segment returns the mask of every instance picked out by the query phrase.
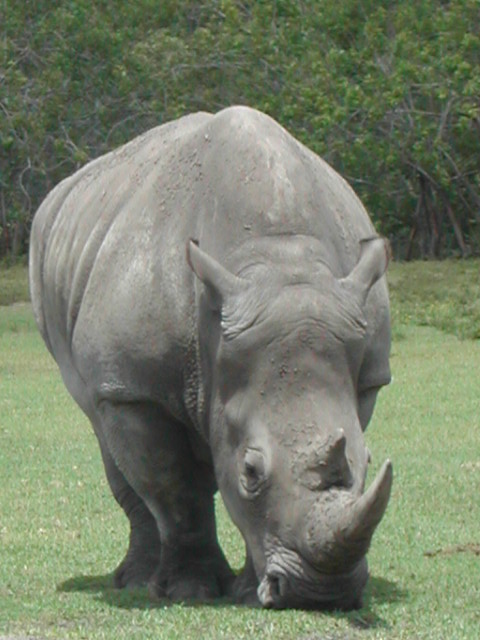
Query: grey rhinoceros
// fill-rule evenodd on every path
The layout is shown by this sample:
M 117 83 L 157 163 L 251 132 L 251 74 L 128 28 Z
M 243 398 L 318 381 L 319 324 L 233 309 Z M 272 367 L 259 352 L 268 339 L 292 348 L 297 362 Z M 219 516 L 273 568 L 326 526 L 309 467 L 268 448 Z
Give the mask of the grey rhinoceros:
M 327 164 L 292 137 L 270 117 L 247 107 L 232 107 L 215 114 L 197 113 L 158 127 L 87 165 L 53 189 L 36 214 L 31 232 L 30 281 L 35 318 L 47 346 L 59 366 L 66 387 L 93 424 L 111 490 L 130 521 L 130 549 L 113 576 L 118 587 L 148 584 L 157 595 L 177 600 L 206 599 L 228 594 L 243 602 L 259 602 L 266 607 L 357 607 L 368 576 L 366 555 L 373 533 L 387 506 L 393 471 L 388 459 L 367 491 L 363 492 L 369 458 L 364 438 L 379 388 L 389 382 L 390 327 L 388 295 L 384 275 L 388 260 L 385 241 L 377 236 L 365 210 L 348 184 Z M 218 489 L 247 546 L 244 572 L 235 578 L 217 542 L 213 496 Z

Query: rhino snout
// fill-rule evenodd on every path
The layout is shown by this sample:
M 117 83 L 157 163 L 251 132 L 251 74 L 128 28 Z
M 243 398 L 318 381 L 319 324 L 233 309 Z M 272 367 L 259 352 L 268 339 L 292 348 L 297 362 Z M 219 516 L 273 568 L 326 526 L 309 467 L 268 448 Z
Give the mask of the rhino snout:
M 355 609 L 361 606 L 363 590 L 368 578 L 368 567 L 365 557 L 358 562 L 347 572 L 335 574 L 328 574 L 319 572 L 298 555 L 298 565 L 295 571 L 289 573 L 288 569 L 282 570 L 277 567 L 281 563 L 277 560 L 273 569 L 267 567 L 265 574 L 258 587 L 257 594 L 261 605 L 265 608 L 282 609 L 287 608 L 310 609 Z M 288 551 L 290 562 L 292 552 Z
M 368 578 L 367 562 L 365 556 L 375 529 L 384 514 L 389 499 L 392 481 L 392 464 L 387 460 L 365 494 L 355 497 L 348 490 L 337 488 L 329 490 L 335 492 L 323 500 L 317 500 L 307 515 L 308 525 L 305 529 L 305 537 L 296 551 L 283 545 L 278 538 L 271 538 L 267 547 L 267 562 L 257 593 L 263 608 L 284 608 L 319 609 L 328 608 L 351 609 L 360 606 L 362 593 Z

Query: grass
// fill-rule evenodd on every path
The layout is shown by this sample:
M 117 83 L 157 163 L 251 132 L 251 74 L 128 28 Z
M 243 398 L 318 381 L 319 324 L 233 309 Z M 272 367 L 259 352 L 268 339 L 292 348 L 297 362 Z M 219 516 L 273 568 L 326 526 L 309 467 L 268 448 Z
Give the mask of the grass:
M 403 263 L 405 264 L 393 263 L 389 268 L 388 277 L 392 306 L 392 317 L 394 329 L 405 324 L 415 324 L 421 326 L 432 326 L 463 339 L 480 339 L 480 260 L 472 259 Z
M 387 455 L 393 459 L 395 478 L 392 499 L 385 517 L 375 535 L 369 555 L 371 574 L 363 609 L 353 613 L 273 612 L 221 604 L 213 606 L 154 605 L 144 591 L 118 592 L 111 587 L 111 572 L 126 551 L 127 523 L 108 490 L 96 442 L 86 419 L 72 402 L 34 326 L 28 302 L 0 308 L 0 576 L 0 636 L 85 639 L 251 639 L 348 640 L 399 639 L 468 640 L 477 638 L 480 625 L 480 584 L 478 580 L 480 545 L 480 450 L 478 446 L 478 414 L 480 341 L 460 340 L 454 335 L 473 336 L 478 328 L 475 304 L 457 305 L 457 321 L 438 320 L 440 312 L 422 313 L 420 301 L 441 307 L 446 299 L 455 301 L 462 291 L 478 288 L 478 262 L 436 264 L 443 277 L 455 282 L 455 290 L 441 295 L 442 281 L 433 277 L 431 291 L 428 284 L 433 263 L 394 266 L 390 275 L 395 333 L 392 355 L 393 384 L 382 392 L 366 438 L 373 455 L 371 478 Z M 218 516 L 221 541 L 233 565 L 239 567 L 244 559 L 241 538 L 218 501 Z M 442 331 L 420 324 L 442 325 Z
M 19 261 L 11 265 L 4 261 L 0 261 L 0 306 L 9 305 L 18 302 L 28 301 L 29 297 L 28 273 L 26 261 Z

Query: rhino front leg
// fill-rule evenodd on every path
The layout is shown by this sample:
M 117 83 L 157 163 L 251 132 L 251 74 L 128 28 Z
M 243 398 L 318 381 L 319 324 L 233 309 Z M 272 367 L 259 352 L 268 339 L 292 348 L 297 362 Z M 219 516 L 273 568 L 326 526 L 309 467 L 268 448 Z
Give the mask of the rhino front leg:
M 252 606 L 259 606 L 260 604 L 257 593 L 259 583 L 255 571 L 251 554 L 247 548 L 247 553 L 245 565 L 242 571 L 237 577 L 233 586 L 233 596 L 236 603 Z
M 150 589 L 155 595 L 176 600 L 204 600 L 221 596 L 229 591 L 233 579 L 231 571 L 217 542 L 213 497 L 216 487 L 212 469 L 195 458 L 184 426 L 171 417 L 160 407 L 152 403 L 115 403 L 103 400 L 99 406 L 102 435 L 118 470 L 124 477 L 128 485 L 153 516 L 159 534 L 161 546 L 160 561 L 150 581 Z M 140 508 L 137 500 L 135 508 Z
M 115 499 L 124 511 L 129 521 L 130 527 L 129 547 L 125 557 L 114 572 L 114 585 L 118 588 L 132 588 L 146 586 L 155 572 L 160 562 L 161 549 L 160 538 L 156 522 L 150 511 L 144 502 L 127 481 L 125 477 L 118 468 L 108 450 L 103 438 L 99 437 L 100 446 L 107 479 Z M 100 429 L 96 428 L 97 434 Z

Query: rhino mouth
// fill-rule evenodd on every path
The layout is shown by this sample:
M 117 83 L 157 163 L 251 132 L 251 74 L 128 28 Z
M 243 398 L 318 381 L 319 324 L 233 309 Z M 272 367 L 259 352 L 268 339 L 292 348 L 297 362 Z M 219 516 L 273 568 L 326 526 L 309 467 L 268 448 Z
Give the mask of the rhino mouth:
M 277 554 L 269 560 L 264 576 L 260 583 L 257 592 L 261 605 L 265 608 L 282 609 L 286 608 L 331 610 L 336 609 L 346 610 L 357 609 L 362 606 L 362 594 L 368 579 L 368 568 L 366 559 L 362 558 L 348 571 L 341 573 L 323 573 L 310 565 L 294 552 L 289 551 L 285 554 Z

